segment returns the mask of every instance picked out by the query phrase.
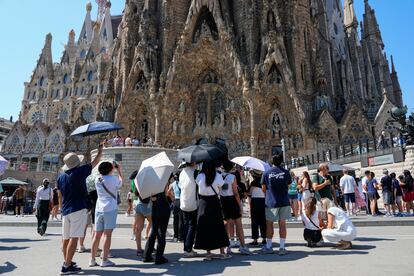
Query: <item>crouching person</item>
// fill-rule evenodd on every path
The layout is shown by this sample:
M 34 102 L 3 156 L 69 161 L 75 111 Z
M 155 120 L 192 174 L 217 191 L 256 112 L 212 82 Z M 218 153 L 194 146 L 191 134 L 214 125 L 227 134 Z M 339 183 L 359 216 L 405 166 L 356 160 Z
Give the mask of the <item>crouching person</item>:
M 343 250 L 352 248 L 352 242 L 355 238 L 357 234 L 356 229 L 347 215 L 345 211 L 337 207 L 330 207 L 328 210 L 328 222 L 327 229 L 322 230 L 322 236 L 325 242 L 338 242 L 338 249 Z

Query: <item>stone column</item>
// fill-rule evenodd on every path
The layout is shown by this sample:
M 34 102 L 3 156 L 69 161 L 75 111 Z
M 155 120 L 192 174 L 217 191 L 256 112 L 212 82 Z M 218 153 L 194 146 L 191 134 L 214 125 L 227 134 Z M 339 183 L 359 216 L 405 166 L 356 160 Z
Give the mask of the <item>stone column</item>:
M 256 106 L 253 96 L 253 92 L 252 88 L 251 88 L 246 85 L 245 85 L 243 89 L 243 96 L 244 98 L 247 102 L 249 107 L 250 113 L 250 129 L 251 133 L 250 136 L 251 152 L 251 156 L 256 157 L 257 155 L 257 142 L 256 123 L 255 125 L 256 119 Z
M 160 122 L 159 109 L 157 106 L 154 111 L 155 122 L 155 126 L 154 143 L 156 145 L 160 145 Z

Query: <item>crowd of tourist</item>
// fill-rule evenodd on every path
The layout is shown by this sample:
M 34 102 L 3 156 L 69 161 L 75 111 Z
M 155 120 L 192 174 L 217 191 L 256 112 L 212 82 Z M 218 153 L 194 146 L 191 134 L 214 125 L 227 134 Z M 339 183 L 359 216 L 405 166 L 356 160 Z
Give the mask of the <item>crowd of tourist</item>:
M 258 170 L 244 170 L 228 160 L 203 162 L 201 166 L 194 163 L 180 164 L 179 171 L 171 176 L 163 192 L 147 198 L 141 198 L 135 184 L 136 171 L 131 174 L 129 192 L 127 196 L 127 216 L 134 215 L 131 239 L 135 240 L 137 258 L 160 265 L 169 262 L 164 255 L 166 245 L 167 229 L 171 214 L 173 214 L 173 230 L 172 241 L 183 243 L 183 258 L 201 257 L 207 260 L 231 258 L 236 247 L 241 255 L 252 255 L 251 248 L 261 243 L 261 248 L 257 252 L 263 254 L 274 254 L 274 222 L 279 227 L 278 255 L 286 255 L 287 221 L 301 221 L 304 226 L 303 237 L 308 247 L 317 247 L 327 243 L 337 243 L 337 248 L 343 250 L 351 248 L 357 232 L 349 217 L 360 215 L 362 209 L 375 216 L 379 214 L 378 201 L 382 194 L 386 217 L 411 215 L 413 187 L 413 178 L 408 170 L 399 176 L 384 170 L 382 177 L 376 178 L 373 172 L 366 171 L 361 180 L 355 178 L 348 169 L 344 169 L 341 178 L 330 175 L 328 163 L 320 164 L 317 174 L 304 171 L 299 178 L 294 173 L 283 168 L 283 154 L 273 156 L 271 168 L 263 172 Z M 62 246 L 64 261 L 61 270 L 62 275 L 76 273 L 82 270 L 73 261 L 74 252 L 84 252 L 85 231 L 90 223 L 93 227 L 89 266 L 115 266 L 110 259 L 111 236 L 116 226 L 120 197 L 119 193 L 123 180 L 120 164 L 113 162 L 100 162 L 103 146 L 99 146 L 97 157 L 89 164 L 81 165 L 81 159 L 73 152 L 64 157 L 64 172 L 58 177 L 56 189 L 52 189 L 47 178 L 37 190 L 35 208 L 38 221 L 38 232 L 41 236 L 46 232 L 49 213 L 57 205 L 61 205 L 62 221 Z M 243 213 L 248 203 L 251 223 L 251 243 L 246 242 L 242 221 Z M 85 181 L 96 165 L 100 174 L 93 182 L 92 188 L 88 188 Z M 146 244 L 142 246 L 142 233 L 145 229 Z M 100 263 L 95 259 L 101 255 Z M 216 249 L 220 254 L 213 254 Z
M 122 146 L 128 147 L 149 146 L 153 146 L 153 141 L 151 137 L 150 136 L 146 136 L 142 141 L 138 138 L 136 137 L 132 137 L 132 135 L 128 134 L 126 138 L 121 137 L 123 136 L 117 135 L 115 136 L 104 140 L 104 146 L 107 147 L 124 147 Z

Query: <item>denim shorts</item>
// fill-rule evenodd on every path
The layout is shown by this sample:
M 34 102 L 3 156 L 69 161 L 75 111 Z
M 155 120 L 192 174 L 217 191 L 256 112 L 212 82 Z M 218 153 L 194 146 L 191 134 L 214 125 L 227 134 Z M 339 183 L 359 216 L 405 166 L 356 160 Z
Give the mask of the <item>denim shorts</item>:
M 357 202 L 356 201 L 355 193 L 346 193 L 348 194 L 344 194 L 344 199 L 345 203 L 349 203 L 349 202 L 353 203 Z
M 290 200 L 298 200 L 298 195 L 297 194 L 291 195 L 289 194 L 288 196 Z
M 136 205 L 135 210 L 135 214 L 137 215 L 141 215 L 145 217 L 150 217 L 152 213 L 152 204 L 150 201 L 148 204 L 140 202 L 139 201 Z
M 116 228 L 117 210 L 113 210 L 115 211 L 103 212 L 96 212 L 95 215 L 95 231 L 100 232 L 106 230 L 114 229 Z

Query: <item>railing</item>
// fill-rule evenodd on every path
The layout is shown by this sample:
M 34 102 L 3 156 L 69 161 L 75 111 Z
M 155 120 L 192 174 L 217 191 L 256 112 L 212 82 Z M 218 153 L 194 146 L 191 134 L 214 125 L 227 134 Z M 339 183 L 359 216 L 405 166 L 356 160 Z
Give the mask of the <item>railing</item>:
M 366 140 L 365 142 L 359 141 L 358 143 L 354 143 L 337 145 L 329 145 L 319 146 L 320 149 L 312 153 L 305 156 L 293 157 L 287 167 L 294 168 L 305 166 L 312 167 L 321 163 L 330 161 L 341 164 L 359 162 L 363 160 L 368 160 L 368 157 L 373 157 L 386 155 L 388 154 L 401 153 L 402 158 L 401 162 L 405 159 L 404 152 L 405 145 L 404 141 L 399 137 L 397 139 L 391 135 L 389 139 L 385 139 L 379 143 L 375 140 Z

